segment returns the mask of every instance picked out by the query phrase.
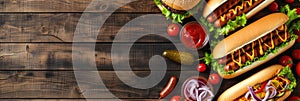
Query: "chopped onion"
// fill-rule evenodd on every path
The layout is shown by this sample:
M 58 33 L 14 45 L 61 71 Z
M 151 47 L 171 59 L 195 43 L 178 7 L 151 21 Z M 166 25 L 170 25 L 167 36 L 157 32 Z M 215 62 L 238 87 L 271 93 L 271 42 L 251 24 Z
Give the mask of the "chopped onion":
M 194 79 L 189 80 L 186 84 L 183 90 L 185 98 L 189 100 L 193 100 L 200 101 L 204 99 L 205 98 L 209 98 L 206 100 L 211 100 L 214 96 L 212 92 L 211 90 L 210 92 L 210 88 L 206 85 L 202 81 Z

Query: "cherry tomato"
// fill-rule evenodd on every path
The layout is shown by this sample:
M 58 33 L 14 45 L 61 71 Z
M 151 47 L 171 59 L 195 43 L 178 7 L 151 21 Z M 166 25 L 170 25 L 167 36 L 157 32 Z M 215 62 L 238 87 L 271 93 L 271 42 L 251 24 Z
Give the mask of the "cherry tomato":
M 298 62 L 296 66 L 296 72 L 299 77 L 300 77 L 300 62 Z
M 288 3 L 293 3 L 295 1 L 293 0 L 285 0 L 287 4 Z
M 175 95 L 177 96 L 173 96 L 170 100 L 171 101 L 181 101 L 181 96 Z
M 214 73 L 213 73 L 209 75 L 208 81 L 212 84 L 214 84 L 214 85 L 219 83 L 220 81 L 220 76 L 218 74 Z
M 284 56 L 283 56 L 279 59 L 279 63 L 284 66 L 287 66 L 292 67 L 293 66 L 293 62 L 291 57 L 286 55 Z
M 298 96 L 292 96 L 288 98 L 288 101 L 299 101 L 300 99 Z
M 300 8 L 297 8 L 296 11 L 299 16 L 300 14 Z
M 177 36 L 179 34 L 180 30 L 180 28 L 178 24 L 173 23 L 169 25 L 167 31 L 169 36 Z
M 200 72 L 205 72 L 207 67 L 206 68 L 206 64 L 202 63 L 201 63 L 197 66 L 197 70 Z
M 294 51 L 293 49 L 292 56 L 295 60 L 300 60 L 300 49 L 295 49 Z
M 269 10 L 273 12 L 277 11 L 278 9 L 278 4 L 276 2 L 272 2 L 268 7 Z

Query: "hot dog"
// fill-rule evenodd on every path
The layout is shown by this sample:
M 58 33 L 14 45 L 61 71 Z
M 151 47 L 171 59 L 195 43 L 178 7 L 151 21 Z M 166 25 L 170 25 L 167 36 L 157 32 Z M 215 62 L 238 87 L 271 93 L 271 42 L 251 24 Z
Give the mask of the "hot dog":
M 213 67 L 223 78 L 228 79 L 233 78 L 242 74 L 270 60 L 274 57 L 283 52 L 292 46 L 295 42 L 295 35 L 288 32 L 288 28 L 285 23 L 289 20 L 288 16 L 282 13 L 273 13 L 262 18 L 254 22 L 233 34 L 224 39 L 216 45 L 212 52 L 213 58 L 216 58 L 218 66 Z
M 271 66 L 266 68 L 262 70 L 248 78 L 235 85 L 231 87 L 225 91 L 219 96 L 218 101 L 251 101 L 255 100 L 260 101 L 270 101 L 268 100 L 275 101 L 282 101 L 288 97 L 296 86 L 296 80 L 290 68 L 288 67 L 284 67 L 280 65 L 273 65 Z
M 209 0 L 206 5 L 203 11 L 203 16 L 206 21 L 205 23 L 209 23 L 212 24 L 210 29 L 218 28 L 222 31 L 217 31 L 216 33 L 220 35 L 228 35 L 229 33 L 234 31 L 240 27 L 245 26 L 247 22 L 247 18 L 248 19 L 266 7 L 274 1 L 275 0 Z

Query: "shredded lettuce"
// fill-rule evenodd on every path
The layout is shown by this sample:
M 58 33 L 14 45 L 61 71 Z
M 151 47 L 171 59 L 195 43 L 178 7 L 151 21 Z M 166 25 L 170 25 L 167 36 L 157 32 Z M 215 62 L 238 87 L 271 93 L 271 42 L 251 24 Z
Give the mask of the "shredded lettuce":
M 160 8 L 163 15 L 165 15 L 165 16 L 168 20 L 170 17 L 173 21 L 174 22 L 182 23 L 182 21 L 185 17 L 190 15 L 190 13 L 188 12 L 184 14 L 179 14 L 173 13 L 163 6 L 161 1 L 159 0 L 154 0 L 155 4 Z
M 291 81 L 291 82 L 286 89 L 292 91 L 293 91 L 293 90 L 296 86 L 297 85 L 296 80 L 296 79 L 293 74 L 291 69 L 289 69 L 291 68 L 287 66 L 282 69 L 284 70 L 280 70 L 282 71 L 278 74 L 276 75 L 279 76 L 285 77 Z

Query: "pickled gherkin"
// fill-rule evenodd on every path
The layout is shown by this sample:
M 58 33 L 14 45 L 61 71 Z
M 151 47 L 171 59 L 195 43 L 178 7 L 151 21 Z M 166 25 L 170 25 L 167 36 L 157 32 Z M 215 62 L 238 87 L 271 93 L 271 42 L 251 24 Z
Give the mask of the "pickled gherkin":
M 185 65 L 192 65 L 194 63 L 195 59 L 194 55 L 188 52 L 179 51 L 175 50 L 165 50 L 162 55 L 162 56 L 171 60 L 178 63 Z

